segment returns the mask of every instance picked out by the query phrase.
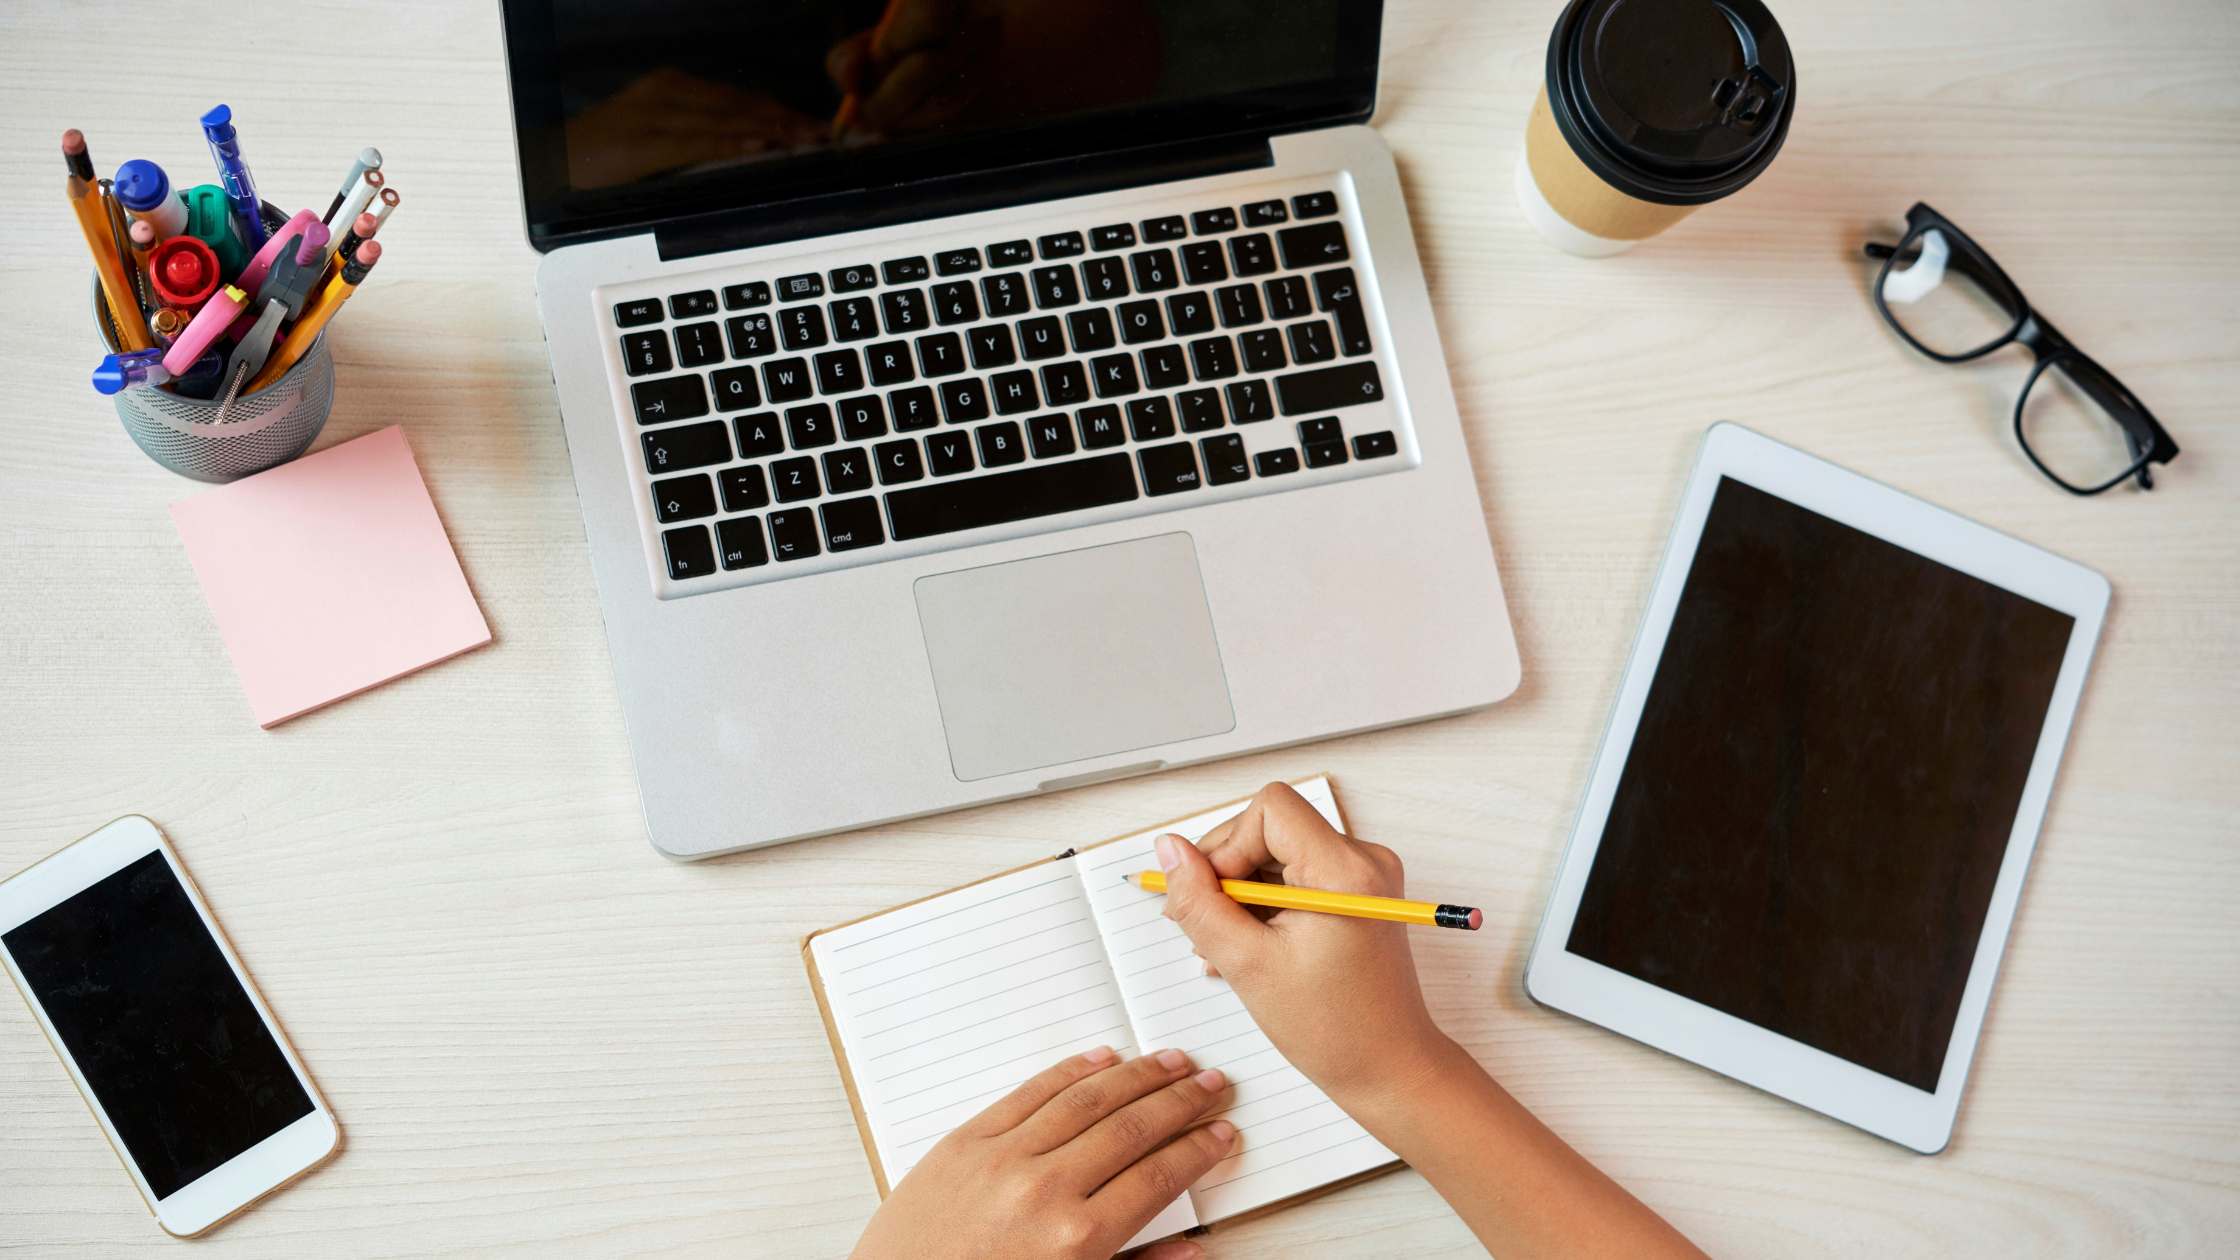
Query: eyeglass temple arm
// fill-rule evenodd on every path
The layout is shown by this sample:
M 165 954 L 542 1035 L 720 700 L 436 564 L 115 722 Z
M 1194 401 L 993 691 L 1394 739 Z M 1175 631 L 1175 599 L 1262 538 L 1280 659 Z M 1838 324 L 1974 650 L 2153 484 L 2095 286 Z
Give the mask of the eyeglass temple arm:
M 1871 259 L 1886 260 L 1896 255 L 1897 247 L 1877 242 L 1868 242 L 1863 247 L 1865 255 Z

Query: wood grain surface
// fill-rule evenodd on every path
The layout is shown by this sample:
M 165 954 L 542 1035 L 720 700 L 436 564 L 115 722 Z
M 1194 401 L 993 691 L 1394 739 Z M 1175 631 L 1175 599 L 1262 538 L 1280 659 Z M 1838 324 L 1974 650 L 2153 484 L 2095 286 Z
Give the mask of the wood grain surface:
M 1380 126 L 1398 153 L 1526 669 L 1512 700 L 1469 716 L 680 867 L 647 846 L 532 297 L 533 252 L 522 241 L 497 5 L 435 2 L 172 6 L 14 2 L 0 17 L 0 400 L 0 873 L 13 872 L 124 812 L 146 813 L 171 835 L 341 1119 L 339 1159 L 194 1246 L 204 1256 L 844 1255 L 877 1200 L 795 946 L 802 933 L 1293 776 L 1332 771 L 1356 830 L 1402 852 L 1421 891 L 1485 907 L 1486 931 L 1416 937 L 1423 979 L 1439 1019 L 1527 1104 L 1715 1255 L 1735 1257 L 2229 1256 L 2240 1233 L 2240 310 L 2240 10 L 2226 0 L 1775 2 L 1800 62 L 1800 112 L 1779 161 L 1753 186 L 1618 260 L 1574 260 L 1535 238 L 1510 183 L 1557 3 L 1395 0 L 1386 17 Z M 1950 1151 L 1927 1159 L 1528 1002 L 1519 976 L 1694 447 L 1715 420 L 1733 419 L 2103 570 L 2117 591 Z M 267 197 L 321 203 L 359 145 L 378 144 L 405 202 L 382 236 L 391 252 L 333 335 L 341 389 L 325 443 L 402 422 L 496 638 L 492 646 L 267 732 L 257 730 L 166 511 L 197 488 L 152 465 L 85 382 L 96 354 L 82 248 L 61 197 L 56 134 L 81 126 L 102 169 L 142 154 L 200 169 L 195 112 L 227 99 Z M 1920 198 L 1964 224 L 2078 344 L 2124 377 L 2185 447 L 2153 491 L 2074 500 L 2031 472 L 2005 434 L 2025 355 L 1941 368 L 1902 348 L 1870 310 L 1858 248 Z M 0 1002 L 0 1252 L 93 1257 L 179 1247 L 159 1233 L 28 1013 Z M 1403 1171 L 1212 1239 L 1220 1258 L 1483 1254 L 1425 1183 Z

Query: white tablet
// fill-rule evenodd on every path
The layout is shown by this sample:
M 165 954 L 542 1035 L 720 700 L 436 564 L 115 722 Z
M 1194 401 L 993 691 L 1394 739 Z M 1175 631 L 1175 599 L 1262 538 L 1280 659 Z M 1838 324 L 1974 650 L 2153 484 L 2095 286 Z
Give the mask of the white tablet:
M 1677 516 L 1528 966 L 1526 989 L 1537 1000 L 1926 1154 L 1946 1146 L 2035 840 L 2111 594 L 2099 573 L 1729 423 L 1707 433 Z

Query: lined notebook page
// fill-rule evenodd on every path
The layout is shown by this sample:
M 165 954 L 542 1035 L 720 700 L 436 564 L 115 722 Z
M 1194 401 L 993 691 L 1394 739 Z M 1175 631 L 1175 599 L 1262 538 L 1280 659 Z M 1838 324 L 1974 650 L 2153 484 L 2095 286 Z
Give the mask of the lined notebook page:
M 1242 803 L 1091 849 L 1076 858 L 1135 1037 L 1149 1051 L 1179 1046 L 1198 1067 L 1220 1067 L 1232 1082 L 1232 1096 L 1218 1114 L 1236 1124 L 1241 1134 L 1238 1150 L 1192 1187 L 1198 1219 L 1208 1223 L 1390 1162 L 1396 1158 L 1277 1052 L 1224 980 L 1207 976 L 1182 931 L 1163 915 L 1165 898 L 1123 883 L 1123 875 L 1157 868 L 1151 841 L 1170 830 L 1194 841 L 1244 808 Z M 1296 787 L 1336 827 L 1341 825 L 1329 779 L 1322 776 Z

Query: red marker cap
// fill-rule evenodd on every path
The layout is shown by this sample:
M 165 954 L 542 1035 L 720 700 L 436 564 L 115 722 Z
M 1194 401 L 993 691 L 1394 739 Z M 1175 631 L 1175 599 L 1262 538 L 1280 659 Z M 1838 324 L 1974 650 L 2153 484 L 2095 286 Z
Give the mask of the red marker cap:
M 214 251 L 200 240 L 187 234 L 168 238 L 157 248 L 150 260 L 150 278 L 153 288 L 164 305 L 192 310 L 208 300 L 216 291 L 220 277 L 220 266 Z

